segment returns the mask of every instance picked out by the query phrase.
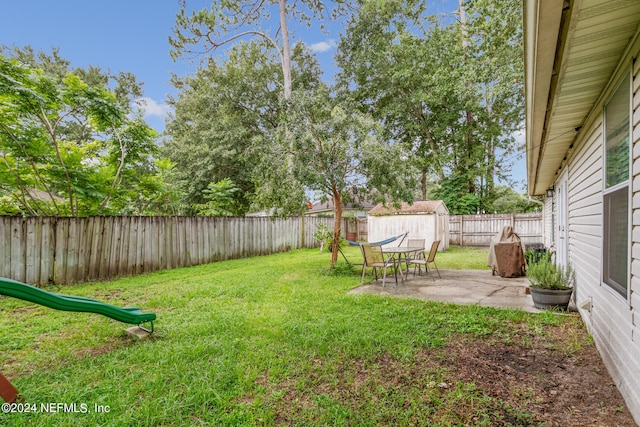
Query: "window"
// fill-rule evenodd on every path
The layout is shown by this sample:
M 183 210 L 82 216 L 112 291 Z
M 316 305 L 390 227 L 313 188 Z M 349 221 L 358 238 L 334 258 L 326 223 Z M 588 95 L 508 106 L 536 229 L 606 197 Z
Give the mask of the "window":
M 603 253 L 603 281 L 626 298 L 628 285 L 629 209 L 629 174 L 630 152 L 629 148 L 630 134 L 630 79 L 628 75 L 615 92 L 605 107 L 604 115 L 605 129 L 605 184 L 603 204 L 604 208 Z

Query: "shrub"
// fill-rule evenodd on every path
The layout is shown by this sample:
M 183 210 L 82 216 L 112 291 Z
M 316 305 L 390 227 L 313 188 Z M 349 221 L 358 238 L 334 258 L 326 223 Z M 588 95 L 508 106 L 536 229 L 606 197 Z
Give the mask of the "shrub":
M 558 266 L 547 257 L 545 257 L 538 262 L 529 265 L 527 275 L 532 287 L 547 289 L 564 290 L 572 288 L 575 281 L 575 273 L 571 266 L 567 264 L 567 267 Z

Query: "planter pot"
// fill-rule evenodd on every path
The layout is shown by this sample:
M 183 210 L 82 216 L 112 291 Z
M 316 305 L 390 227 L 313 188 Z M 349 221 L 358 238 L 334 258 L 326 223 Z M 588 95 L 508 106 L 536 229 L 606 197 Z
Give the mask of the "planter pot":
M 531 294 L 535 307 L 541 309 L 554 309 L 567 310 L 573 289 L 563 290 L 554 290 L 530 287 Z
M 356 241 L 357 237 L 357 233 L 353 232 L 347 232 L 346 235 L 346 239 L 352 241 Z

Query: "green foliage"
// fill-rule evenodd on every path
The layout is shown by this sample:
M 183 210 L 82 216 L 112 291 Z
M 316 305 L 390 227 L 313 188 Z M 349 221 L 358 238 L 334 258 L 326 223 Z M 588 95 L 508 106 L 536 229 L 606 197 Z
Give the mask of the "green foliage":
M 229 216 L 238 215 L 238 208 L 236 205 L 234 196 L 239 190 L 228 177 L 216 183 L 210 183 L 207 189 L 203 191 L 206 203 L 195 206 L 199 215 L 206 216 Z
M 30 215 L 65 215 L 78 216 L 117 213 L 128 203 L 125 188 L 134 192 L 142 171 L 149 168 L 151 155 L 155 152 L 156 132 L 129 110 L 122 108 L 115 94 L 103 86 L 87 83 L 77 75 L 69 73 L 63 76 L 25 65 L 16 60 L 0 56 L 0 174 L 3 178 L 1 186 L 4 194 L 12 199 L 10 210 Z M 60 73 L 68 68 L 67 62 L 59 60 L 56 52 L 53 57 L 58 67 L 48 62 L 46 67 Z
M 296 91 L 285 105 L 286 111 L 283 125 L 279 127 L 277 136 L 269 145 L 260 148 L 264 157 L 258 177 L 261 190 L 256 201 L 264 206 L 281 206 L 277 211 L 281 214 L 299 213 L 306 198 L 305 193 L 297 189 L 307 189 L 331 199 L 338 195 L 341 201 L 349 201 L 349 190 L 354 187 L 363 188 L 369 192 L 375 189 L 378 202 L 388 197 L 394 201 L 412 200 L 415 181 L 412 168 L 404 162 L 407 156 L 402 146 L 388 143 L 382 138 L 380 125 L 369 116 L 361 113 L 351 106 L 330 95 L 328 88 L 320 86 L 314 91 Z
M 333 251 L 332 264 L 337 260 L 337 246 L 340 240 L 342 204 L 349 200 L 351 188 L 364 188 L 379 200 L 412 201 L 415 184 L 413 169 L 404 160 L 408 156 L 400 144 L 390 144 L 382 139 L 380 125 L 370 117 L 332 96 L 327 87 L 320 86 L 313 91 L 295 91 L 290 100 L 283 100 L 283 121 L 277 129 L 274 140 L 259 150 L 263 156 L 256 179 L 257 190 L 256 201 L 260 206 L 273 207 L 278 215 L 299 214 L 304 208 L 307 189 L 334 201 Z
M 629 179 L 629 137 L 627 136 L 614 145 L 612 144 L 607 146 L 606 155 L 606 184 L 607 188 L 623 182 Z
M 234 196 L 235 213 L 241 215 L 249 211 L 254 197 L 256 165 L 265 155 L 261 147 L 268 146 L 279 121 L 279 81 L 282 71 L 280 64 L 269 55 L 268 47 L 263 43 L 254 41 L 247 43 L 239 43 L 230 49 L 228 59 L 219 65 L 211 60 L 206 68 L 201 68 L 195 75 L 182 78 L 173 77 L 172 83 L 179 91 L 177 97 L 168 100 L 176 111 L 165 129 L 168 137 L 161 150 L 162 156 L 170 160 L 175 166 L 172 182 L 183 194 L 182 204 L 189 207 L 185 213 L 195 213 L 193 206 L 205 204 L 204 191 L 211 182 L 218 182 L 226 178 L 231 179 L 239 190 Z M 292 57 L 294 88 L 312 88 L 319 82 L 319 66 L 302 44 L 293 47 Z
M 560 290 L 570 289 L 575 282 L 575 272 L 569 264 L 565 267 L 557 265 L 550 260 L 550 257 L 544 257 L 537 262 L 528 265 L 527 271 L 527 275 L 532 287 L 538 288 Z
M 149 168 L 141 169 L 135 184 L 122 188 L 119 192 L 119 197 L 122 201 L 120 212 L 124 215 L 140 215 L 144 216 L 165 215 L 181 215 L 186 211 L 186 207 L 182 204 L 183 195 L 181 191 L 175 184 L 175 166 L 169 159 L 154 159 Z
M 438 200 L 443 200 L 449 211 L 453 215 L 475 214 L 479 212 L 481 207 L 481 200 L 474 194 L 467 192 L 467 186 L 465 185 L 467 181 L 467 177 L 454 174 L 443 179 L 440 186 L 432 192 L 430 198 Z
M 0 195 L 0 216 L 17 216 L 22 214 L 26 214 L 26 212 L 21 211 L 19 207 L 13 202 L 12 198 L 8 195 Z
M 15 59 L 22 64 L 33 69 L 39 69 L 60 84 L 70 74 L 78 77 L 89 86 L 97 88 L 108 88 L 114 95 L 119 106 L 127 112 L 131 112 L 136 100 L 143 96 L 142 85 L 131 72 L 120 72 L 116 75 L 97 67 L 90 65 L 86 68 L 72 67 L 71 63 L 60 55 L 59 49 L 53 47 L 50 54 L 43 51 L 35 52 L 32 47 L 27 45 L 23 47 L 14 46 L 11 49 L 5 46 L 0 46 L 0 55 Z M 87 142 L 92 130 L 84 128 L 82 123 L 72 122 L 61 125 L 61 132 L 66 134 L 68 139 Z
M 541 210 L 541 206 L 539 204 L 529 201 L 525 195 L 518 193 L 510 187 L 504 186 L 498 186 L 494 188 L 493 193 L 488 197 L 486 211 L 488 212 L 500 214 L 505 213 L 522 213 L 537 212 Z
M 274 34 L 270 34 L 260 25 L 269 21 L 273 15 L 277 17 L 280 13 L 277 2 L 257 2 L 253 0 L 241 0 L 235 1 L 217 0 L 211 3 L 210 7 L 188 12 L 187 7 L 187 0 L 182 0 L 180 12 L 176 16 L 176 21 L 173 30 L 173 35 L 169 37 L 169 42 L 172 48 L 170 54 L 175 59 L 186 54 L 210 52 L 226 44 L 231 43 L 244 36 L 249 37 L 259 37 L 280 48 L 276 39 L 282 32 L 280 27 Z M 305 0 L 288 7 L 286 11 L 287 18 L 292 17 L 308 26 L 313 18 L 322 19 L 325 9 L 324 2 L 317 0 Z
M 485 208 L 490 197 L 496 176 L 508 176 L 510 163 L 502 159 L 511 157 L 516 148 L 512 134 L 524 123 L 521 6 L 517 0 L 479 1 L 460 2 L 467 10 L 459 10 L 466 20 L 427 16 L 424 2 L 405 0 L 394 2 L 361 2 L 356 15 L 351 19 L 339 46 L 337 61 L 342 70 L 339 75 L 339 87 L 366 111 L 384 124 L 386 138 L 404 144 L 412 153 L 411 160 L 420 171 L 422 184 L 419 195 L 427 199 L 427 182 L 434 177 L 444 185 L 444 178 L 466 174 L 466 179 L 457 181 L 461 194 L 451 197 L 452 202 L 465 197 L 459 209 L 466 212 Z
M 331 248 L 331 243 L 333 239 L 333 232 L 328 228 L 326 224 L 322 223 L 317 224 L 316 230 L 314 233 L 314 238 L 320 242 L 320 252 L 323 252 L 324 247 Z
M 532 265 L 536 263 L 543 262 L 552 263 L 553 253 L 545 250 L 544 251 L 538 250 L 531 248 L 524 252 L 525 261 L 527 265 Z

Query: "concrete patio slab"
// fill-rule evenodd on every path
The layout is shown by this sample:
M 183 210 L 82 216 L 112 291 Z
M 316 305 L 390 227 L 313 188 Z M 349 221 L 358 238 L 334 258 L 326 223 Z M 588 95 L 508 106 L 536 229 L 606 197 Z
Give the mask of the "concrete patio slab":
M 408 280 L 398 281 L 397 287 L 393 278 L 387 278 L 384 288 L 380 279 L 354 289 L 349 293 L 356 294 L 366 293 L 402 297 L 409 297 L 460 304 L 475 304 L 492 307 L 518 309 L 529 312 L 541 312 L 534 306 L 531 296 L 527 293 L 528 287 L 528 281 L 525 277 L 513 278 L 504 278 L 497 276 L 492 276 L 491 270 L 452 270 L 440 269 L 441 279 L 435 273 L 435 282 L 429 275 L 415 276 L 409 274 Z

